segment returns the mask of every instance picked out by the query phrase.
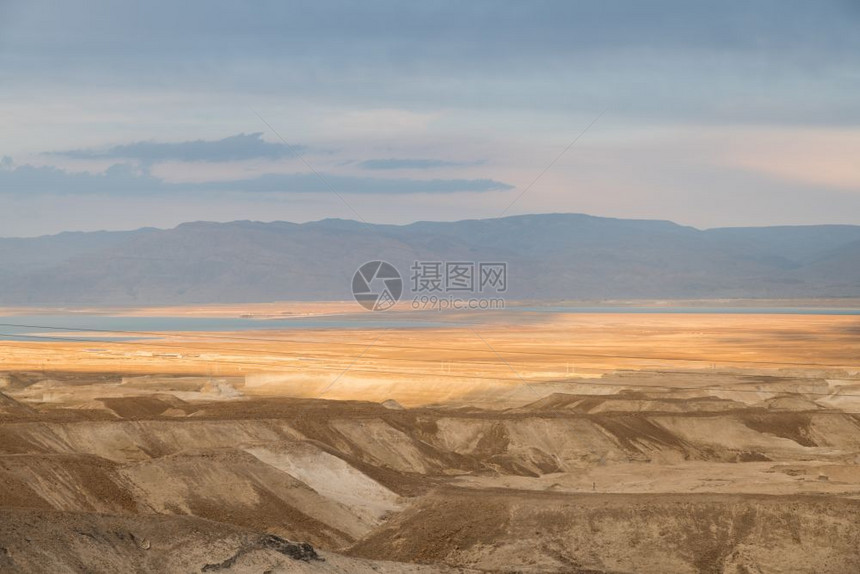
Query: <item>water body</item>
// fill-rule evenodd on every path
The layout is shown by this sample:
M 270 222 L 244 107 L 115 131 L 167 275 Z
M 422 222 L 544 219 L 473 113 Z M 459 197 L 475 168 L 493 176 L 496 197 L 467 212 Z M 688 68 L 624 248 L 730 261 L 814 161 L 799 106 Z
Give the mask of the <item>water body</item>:
M 0 340 L 11 341 L 49 342 L 56 341 L 112 341 L 135 340 L 157 337 L 158 333 L 171 332 L 223 332 L 268 330 L 357 329 L 413 328 L 444 326 L 445 323 L 417 320 L 413 317 L 398 321 L 396 316 L 371 313 L 366 314 L 293 318 L 264 319 L 205 317 L 146 317 L 76 314 L 51 314 L 0 316 Z
M 481 317 L 500 317 L 507 313 L 593 314 L 598 313 L 642 314 L 766 314 L 815 315 L 860 315 L 860 309 L 792 307 L 675 307 L 591 306 L 524 306 L 511 308 L 501 311 L 475 311 L 468 313 L 364 313 L 311 317 L 257 319 L 224 317 L 185 317 L 167 316 L 143 317 L 88 314 L 45 314 L 0 316 L 0 340 L 40 342 L 63 341 L 120 341 L 153 338 L 164 332 L 231 332 L 268 330 L 279 331 L 325 329 L 364 329 L 449 327 L 453 324 L 481 324 Z

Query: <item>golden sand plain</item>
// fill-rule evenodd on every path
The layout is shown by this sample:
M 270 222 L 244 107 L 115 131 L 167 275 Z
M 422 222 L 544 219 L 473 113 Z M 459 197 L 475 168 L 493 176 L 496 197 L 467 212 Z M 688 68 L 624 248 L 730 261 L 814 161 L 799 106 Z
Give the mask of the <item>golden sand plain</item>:
M 205 376 L 240 377 L 246 394 L 376 400 L 392 398 L 410 406 L 445 402 L 490 393 L 499 398 L 505 393 L 528 387 L 521 400 L 533 399 L 539 384 L 543 395 L 558 381 L 577 381 L 591 385 L 598 393 L 602 375 L 618 371 L 753 369 L 758 372 L 777 372 L 784 369 L 857 372 L 860 368 L 860 317 L 850 315 L 599 313 L 563 314 L 519 311 L 477 313 L 440 316 L 430 313 L 410 316 L 408 326 L 370 329 L 361 327 L 282 330 L 266 330 L 266 319 L 260 319 L 260 330 L 231 333 L 148 333 L 140 339 L 124 341 L 78 341 L 0 342 L 0 370 L 64 371 L 134 375 L 166 373 Z M 62 337 L 101 336 L 105 333 L 50 333 Z M 316 313 L 327 306 L 313 303 L 306 312 Z M 268 314 L 283 314 L 285 309 L 269 305 Z M 414 327 L 422 321 L 432 321 L 435 327 Z M 331 304 L 329 311 L 348 309 L 354 308 Z M 302 306 L 292 306 L 288 312 L 301 313 Z M 204 315 L 222 310 L 210 308 Z
M 0 341 L 0 570 L 61 571 L 71 562 L 103 565 L 94 571 L 355 572 L 753 572 L 846 573 L 860 570 L 860 317 L 843 315 L 486 312 L 467 314 L 387 314 L 387 328 L 265 329 L 267 317 L 355 314 L 354 306 L 270 306 L 140 310 L 158 316 L 250 316 L 259 318 L 259 330 L 230 333 L 142 333 L 134 341 Z M 313 544 L 326 561 L 297 562 L 285 558 L 271 535 Z M 111 333 L 51 332 L 51 336 L 100 337 Z
M 501 379 L 551 380 L 567 375 L 594 376 L 617 369 L 730 367 L 768 369 L 791 368 L 860 368 L 860 316 L 837 315 L 604 313 L 558 314 L 520 312 L 509 315 L 502 313 L 473 314 L 440 327 L 392 327 L 368 329 L 363 327 L 280 330 L 267 329 L 265 319 L 260 320 L 260 330 L 229 333 L 171 332 L 142 334 L 137 341 L 1 341 L 0 369 L 45 369 L 70 371 L 209 374 L 216 367 L 221 374 L 235 375 L 259 372 L 337 372 L 351 365 L 350 371 L 396 376 L 495 376 Z M 175 316 L 212 316 L 220 310 L 210 309 L 204 311 L 171 309 Z M 105 333 L 50 333 L 51 337 L 103 337 Z M 437 322 L 436 317 L 429 313 L 421 318 Z

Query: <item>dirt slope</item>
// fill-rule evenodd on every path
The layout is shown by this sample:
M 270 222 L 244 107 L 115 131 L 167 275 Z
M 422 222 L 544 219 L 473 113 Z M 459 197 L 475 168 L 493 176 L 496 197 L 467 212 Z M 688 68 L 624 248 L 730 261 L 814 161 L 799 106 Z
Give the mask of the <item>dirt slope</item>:
M 95 574 L 144 573 L 186 574 L 190 572 L 213 572 L 243 574 L 280 573 L 335 574 L 421 574 L 463 572 L 441 566 L 424 566 L 357 559 L 317 550 L 312 547 L 220 523 L 189 517 L 167 516 L 117 516 L 6 509 L 0 511 L 0 571 L 12 573 L 36 573 L 51 572 L 57 574 L 86 572 Z
M 496 490 L 480 492 L 448 489 L 434 493 L 352 548 L 352 555 L 446 563 L 500 572 L 514 565 L 519 572 L 592 572 L 733 573 L 740 572 L 847 573 L 860 571 L 860 501 L 836 501 L 810 497 L 790 497 L 703 495 L 693 497 L 674 495 L 570 495 Z
M 40 401 L 32 388 L 48 384 L 58 396 L 72 396 L 83 387 L 94 398 L 100 386 L 116 390 L 116 379 L 10 374 L 5 403 L 14 414 L 0 421 L 0 494 L 0 571 L 198 571 L 277 572 L 443 571 L 447 567 L 480 569 L 485 572 L 624 572 L 697 573 L 860 572 L 860 415 L 821 404 L 816 392 L 789 392 L 787 387 L 821 389 L 823 379 L 808 376 L 768 378 L 741 372 L 722 375 L 737 396 L 723 397 L 725 386 L 693 391 L 702 373 L 671 375 L 680 390 L 605 388 L 593 395 L 583 394 L 580 383 L 506 410 L 463 407 L 391 408 L 391 404 L 270 397 L 187 398 L 188 377 L 159 376 L 156 393 L 67 402 Z M 328 558 L 325 562 L 285 559 L 281 539 L 310 544 Z M 655 379 L 655 374 L 629 373 L 612 379 Z M 372 564 L 365 560 L 408 562 L 413 566 Z

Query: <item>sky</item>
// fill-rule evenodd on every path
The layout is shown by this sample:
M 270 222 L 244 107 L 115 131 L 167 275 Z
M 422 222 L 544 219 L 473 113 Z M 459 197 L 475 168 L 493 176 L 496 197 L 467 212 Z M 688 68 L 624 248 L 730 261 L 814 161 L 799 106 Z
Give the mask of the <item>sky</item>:
M 356 219 L 376 223 L 486 218 L 527 213 L 572 212 L 623 218 L 665 219 L 700 227 L 860 222 L 860 0 L 636 1 L 391 1 L 165 2 L 0 0 L 0 236 L 33 236 L 64 231 L 169 227 L 188 221 Z

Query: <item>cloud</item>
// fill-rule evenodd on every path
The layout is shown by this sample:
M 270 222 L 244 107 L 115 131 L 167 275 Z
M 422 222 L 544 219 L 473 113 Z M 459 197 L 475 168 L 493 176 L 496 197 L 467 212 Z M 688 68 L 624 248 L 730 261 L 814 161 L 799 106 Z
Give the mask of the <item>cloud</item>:
M 389 179 L 331 175 L 323 175 L 328 186 L 314 173 L 264 174 L 249 178 L 233 180 L 179 183 L 169 182 L 127 164 L 115 164 L 103 173 L 71 172 L 54 167 L 25 165 L 14 167 L 12 163 L 4 161 L 0 174 L 0 193 L 24 196 L 36 194 L 90 194 L 141 195 L 204 192 L 305 193 L 330 192 L 329 186 L 340 193 L 359 194 L 401 194 L 479 192 L 500 191 L 512 189 L 511 185 L 490 179 L 435 179 L 425 180 L 402 178 Z
M 332 188 L 342 193 L 393 194 L 479 192 L 500 191 L 514 189 L 511 185 L 491 179 L 435 179 L 425 180 L 402 178 L 389 179 L 326 175 L 325 179 Z M 307 192 L 330 191 L 328 187 L 313 174 L 266 174 L 250 179 L 198 184 L 202 189 L 240 191 L 275 192 Z
M 76 159 L 126 159 L 137 160 L 146 164 L 170 161 L 199 162 L 221 162 L 257 159 L 277 159 L 306 151 L 306 146 L 268 142 L 262 139 L 262 132 L 247 134 L 242 133 L 213 141 L 199 140 L 180 142 L 156 142 L 148 141 L 119 145 L 100 150 L 94 149 L 80 149 L 55 152 L 50 153 Z
M 71 172 L 50 166 L 35 166 L 27 164 L 13 167 L 0 170 L 0 194 L 23 196 L 45 194 L 97 194 L 112 193 L 123 194 L 144 193 L 164 190 L 164 182 L 143 172 L 137 171 L 127 164 L 116 164 L 107 169 L 104 173 L 96 174 L 85 172 Z
M 432 159 L 391 159 L 376 159 L 366 160 L 359 163 L 359 167 L 370 170 L 387 170 L 410 169 L 429 169 L 449 167 L 461 167 L 465 166 L 478 165 L 483 162 L 460 162 Z
M 857 98 L 860 38 L 856 28 L 860 9 L 856 0 L 822 0 L 815 2 L 719 0 L 654 0 L 646 10 L 636 0 L 607 0 L 603 2 L 495 2 L 490 0 L 405 3 L 388 0 L 303 2 L 299 12 L 290 3 L 266 2 L 251 11 L 241 4 L 153 0 L 146 14 L 125 4 L 96 0 L 98 18 L 92 17 L 94 0 L 30 1 L 18 3 L 0 23 L 0 76 L 14 87 L 39 88 L 42 95 L 33 105 L 44 107 L 45 93 L 65 102 L 70 84 L 86 88 L 108 85 L 128 93 L 182 91 L 201 95 L 201 101 L 216 94 L 231 94 L 231 103 L 265 96 L 286 107 L 299 102 L 351 107 L 363 132 L 365 124 L 378 125 L 373 116 L 364 116 L 368 107 L 397 107 L 428 111 L 443 108 L 479 111 L 519 109 L 552 111 L 564 117 L 569 111 L 611 109 L 613 114 L 642 119 L 826 124 L 860 121 L 860 103 Z M 108 109 L 117 105 L 116 91 L 94 90 Z M 189 118 L 182 121 L 212 122 L 205 115 Z

